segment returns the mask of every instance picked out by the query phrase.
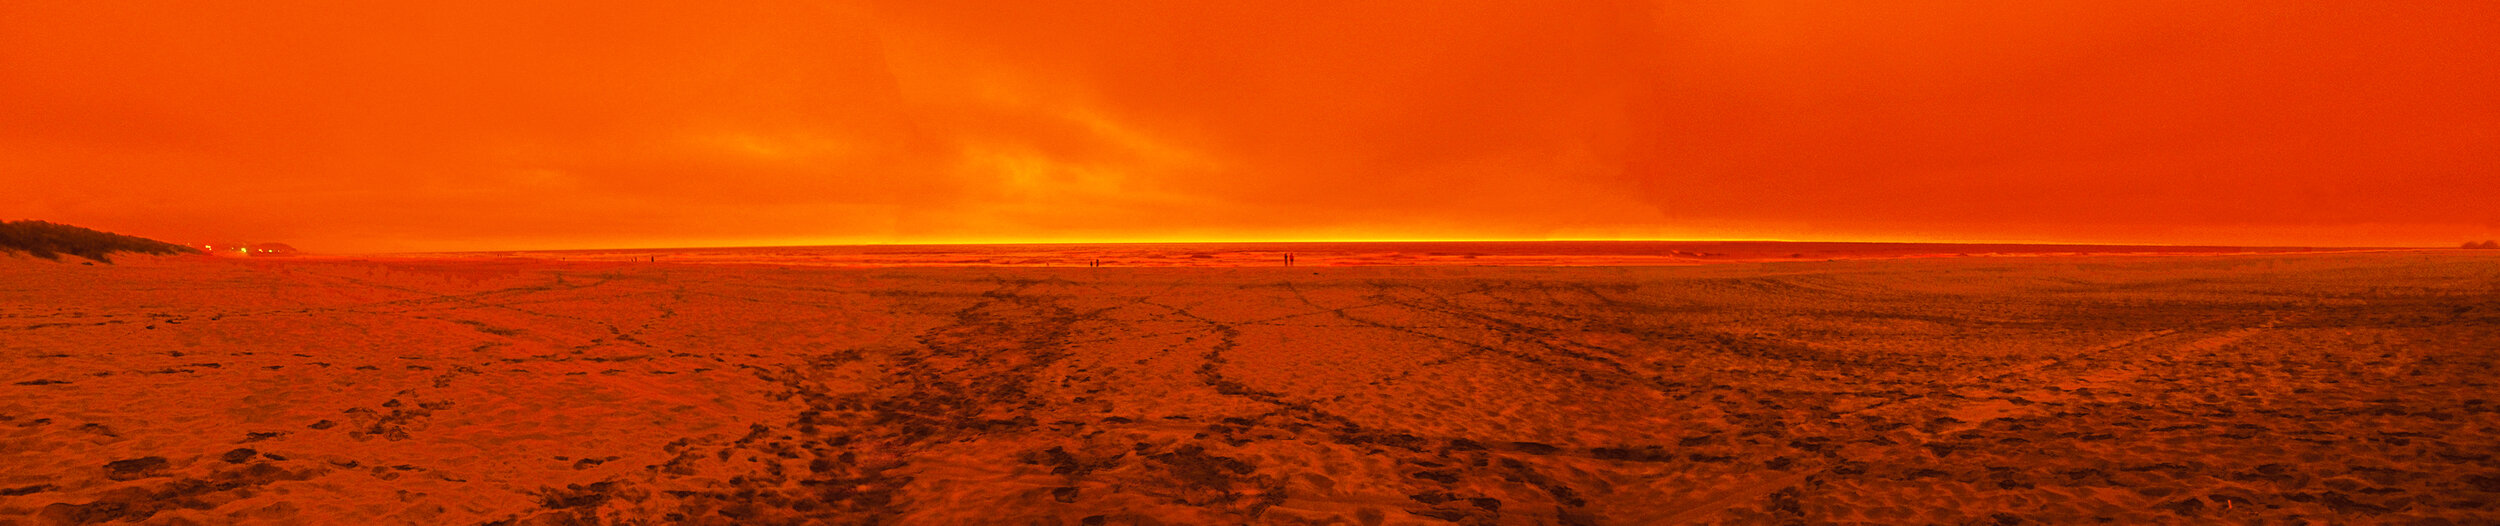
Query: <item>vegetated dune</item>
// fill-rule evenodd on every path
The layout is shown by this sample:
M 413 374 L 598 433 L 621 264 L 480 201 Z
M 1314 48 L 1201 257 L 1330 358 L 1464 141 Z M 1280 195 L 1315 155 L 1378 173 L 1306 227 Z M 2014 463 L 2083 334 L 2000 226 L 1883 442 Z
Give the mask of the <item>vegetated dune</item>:
M 57 260 L 62 253 L 109 264 L 112 253 L 123 252 L 158 255 L 169 255 L 198 252 L 192 248 L 154 240 L 41 221 L 22 220 L 0 222 L 0 253 L 22 253 L 44 259 Z
M 2178 523 L 2500 521 L 2500 389 L 2500 258 L 2468 250 L 2350 254 L 1881 260 L 1665 267 L 1053 268 L 815 268 L 485 260 L 187 260 L 116 266 L 25 266 L 0 275 L 0 515 L 0 524 L 146 521 L 460 524 L 505 523 L 1513 524 L 2174 522 Z

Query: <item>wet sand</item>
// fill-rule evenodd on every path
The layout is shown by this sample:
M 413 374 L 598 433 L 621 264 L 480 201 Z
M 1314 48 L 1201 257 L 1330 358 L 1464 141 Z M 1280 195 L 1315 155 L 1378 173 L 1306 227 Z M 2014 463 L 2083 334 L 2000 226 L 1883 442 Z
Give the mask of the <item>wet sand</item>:
M 172 523 L 371 524 L 781 523 L 1040 524 L 2286 523 L 2493 524 L 2500 508 L 2500 257 L 2465 250 L 2331 254 L 1876 259 L 1631 267 L 844 268 L 502 259 L 292 260 L 153 259 L 94 266 L 0 259 L 0 524 Z

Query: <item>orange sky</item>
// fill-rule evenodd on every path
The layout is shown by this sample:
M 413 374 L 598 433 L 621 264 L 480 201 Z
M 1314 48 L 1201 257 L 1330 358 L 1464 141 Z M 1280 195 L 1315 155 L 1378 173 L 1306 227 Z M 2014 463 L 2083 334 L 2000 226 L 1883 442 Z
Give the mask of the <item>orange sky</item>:
M 2448 246 L 2500 234 L 2500 2 L 1529 2 L 1373 1 L 1145 2 L 800 2 L 721 9 L 700 3 L 522 2 L 133 2 L 0 2 L 0 219 L 44 219 L 171 240 L 285 241 L 319 251 L 992 241 L 1659 238 Z

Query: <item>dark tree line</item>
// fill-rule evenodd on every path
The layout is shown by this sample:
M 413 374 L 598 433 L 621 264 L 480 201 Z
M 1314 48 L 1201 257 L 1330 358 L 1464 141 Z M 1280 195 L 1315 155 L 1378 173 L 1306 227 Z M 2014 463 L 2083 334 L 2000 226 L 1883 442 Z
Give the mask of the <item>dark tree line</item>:
M 2461 245 L 2461 248 L 2468 249 L 2500 249 L 2500 241 L 2489 240 L 2478 242 L 2467 242 Z
M 108 255 L 115 252 L 128 252 L 163 255 L 198 252 L 189 247 L 154 240 L 35 220 L 0 222 L 0 252 L 21 252 L 46 259 L 57 260 L 62 253 L 109 263 Z

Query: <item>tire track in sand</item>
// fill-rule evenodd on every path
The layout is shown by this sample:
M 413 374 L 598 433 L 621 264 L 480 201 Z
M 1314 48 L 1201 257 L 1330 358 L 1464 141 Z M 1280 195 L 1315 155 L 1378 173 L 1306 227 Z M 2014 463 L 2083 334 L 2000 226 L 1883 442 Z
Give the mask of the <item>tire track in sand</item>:
M 2039 378 L 2024 381 L 2019 378 L 2111 357 L 2115 353 L 2132 350 L 2163 355 L 2209 350 L 2231 345 L 2279 325 L 2285 318 L 2269 311 L 2264 321 L 2208 332 L 2197 327 L 2233 327 L 2219 319 L 2180 328 L 2156 330 L 2068 355 L 2018 364 L 1951 385 L 1963 388 L 2019 383 L 2030 388 L 1996 397 L 1958 401 L 1938 396 L 1898 399 L 1847 411 L 1836 412 L 1835 417 L 1879 413 L 1909 413 L 1924 408 L 1940 409 L 1953 421 L 1932 431 L 1909 428 L 1914 439 L 1896 444 L 1892 449 L 1922 449 L 1939 437 L 1978 427 L 1987 421 L 2014 416 L 2029 409 L 2008 400 L 2022 399 L 2021 394 L 2038 394 L 2046 390 L 2069 391 L 2113 384 L 2137 376 L 2124 361 L 2066 375 L 2055 381 Z M 1804 484 L 1831 470 L 1832 466 L 1823 464 L 1723 491 L 1685 505 L 1668 507 L 1657 514 L 1625 522 L 1632 524 L 1683 524 L 1703 522 L 1725 510 Z M 2164 349 L 2154 349 L 2162 339 L 2182 334 L 2205 335 Z

